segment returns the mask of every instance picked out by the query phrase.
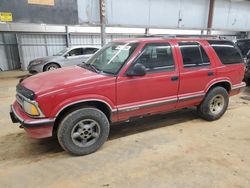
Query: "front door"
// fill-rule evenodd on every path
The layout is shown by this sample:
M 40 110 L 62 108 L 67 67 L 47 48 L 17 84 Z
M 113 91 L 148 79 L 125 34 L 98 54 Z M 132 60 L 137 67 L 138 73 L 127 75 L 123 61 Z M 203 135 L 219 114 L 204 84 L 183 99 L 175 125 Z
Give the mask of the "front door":
M 65 57 L 65 59 L 63 61 L 62 66 L 71 66 L 81 64 L 83 61 L 84 63 L 84 49 L 82 48 L 77 48 L 70 50 Z
M 179 76 L 178 69 L 175 63 L 175 57 L 173 54 L 173 47 L 168 43 L 147 43 L 143 48 L 141 53 L 135 60 L 130 67 L 137 63 L 142 64 L 146 67 L 147 72 L 145 76 L 134 76 L 120 75 L 117 79 L 117 105 L 119 116 L 119 120 L 126 120 L 131 117 L 144 115 L 157 113 L 162 111 L 166 111 L 175 109 L 177 101 L 177 95 L 179 84 Z

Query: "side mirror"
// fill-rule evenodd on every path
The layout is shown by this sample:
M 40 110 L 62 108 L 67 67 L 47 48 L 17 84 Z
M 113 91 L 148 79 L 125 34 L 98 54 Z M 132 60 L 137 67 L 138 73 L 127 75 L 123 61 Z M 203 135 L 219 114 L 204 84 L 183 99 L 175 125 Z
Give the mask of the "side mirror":
M 129 76 L 142 76 L 146 75 L 146 67 L 143 65 L 138 63 L 133 66 L 132 67 L 127 73 L 126 75 Z
M 68 58 L 69 56 L 68 52 L 67 54 L 64 55 L 65 58 Z

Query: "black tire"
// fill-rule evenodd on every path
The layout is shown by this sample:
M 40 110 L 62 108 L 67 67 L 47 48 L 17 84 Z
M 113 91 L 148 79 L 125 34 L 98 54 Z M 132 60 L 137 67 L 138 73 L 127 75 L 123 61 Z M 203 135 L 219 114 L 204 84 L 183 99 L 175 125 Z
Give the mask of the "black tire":
M 60 68 L 60 66 L 58 64 L 54 63 L 50 63 L 46 65 L 45 64 L 44 71 L 44 72 L 49 71 L 50 71 Z
M 228 93 L 226 89 L 222 87 L 215 87 L 208 92 L 206 96 L 202 102 L 197 108 L 198 115 L 202 118 L 208 121 L 212 121 L 217 120 L 223 116 L 226 111 L 228 107 L 229 102 L 229 98 Z
M 245 81 L 248 87 L 249 85 L 250 87 L 250 78 L 246 78 Z
M 59 143 L 63 149 L 70 153 L 74 155 L 86 155 L 94 152 L 100 148 L 104 143 L 107 139 L 109 135 L 110 125 L 108 119 L 105 114 L 101 111 L 95 108 L 89 107 L 76 110 L 70 113 L 63 119 L 59 125 L 57 132 L 57 136 Z M 88 126 L 92 125 L 93 123 L 96 127 L 90 130 Z M 77 138 L 73 138 L 77 135 L 79 136 Z M 99 134 L 99 137 L 95 136 Z M 92 135 L 90 135 L 90 131 Z M 87 140 L 87 136 L 89 137 Z

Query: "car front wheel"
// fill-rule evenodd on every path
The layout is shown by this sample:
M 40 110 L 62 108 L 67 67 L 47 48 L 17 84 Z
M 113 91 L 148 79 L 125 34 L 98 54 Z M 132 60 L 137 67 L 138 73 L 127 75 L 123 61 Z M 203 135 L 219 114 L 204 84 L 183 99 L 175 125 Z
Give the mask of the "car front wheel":
M 108 120 L 106 116 L 103 112 L 98 109 L 90 107 L 83 108 L 72 112 L 65 117 L 61 122 L 58 129 L 57 133 L 57 137 L 59 142 L 63 149 L 74 155 L 84 155 L 92 153 L 99 149 L 104 143 L 107 139 L 109 134 L 110 125 Z
M 51 64 L 46 65 L 44 69 L 44 71 L 50 71 L 55 70 L 61 67 L 59 65 L 54 63 L 49 63 Z

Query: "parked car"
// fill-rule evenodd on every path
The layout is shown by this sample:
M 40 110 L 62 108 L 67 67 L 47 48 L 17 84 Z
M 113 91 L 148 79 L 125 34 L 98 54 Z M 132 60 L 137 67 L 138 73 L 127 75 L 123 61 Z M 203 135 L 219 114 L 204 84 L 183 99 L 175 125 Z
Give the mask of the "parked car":
M 249 84 L 250 86 L 250 49 L 246 56 L 246 63 L 245 74 L 244 79 L 248 86 Z
M 89 58 L 97 51 L 99 50 L 99 47 L 91 46 L 78 46 L 76 47 L 66 48 L 61 51 L 55 55 L 42 58 L 39 58 L 31 61 L 28 66 L 28 71 L 32 74 L 34 74 L 42 72 L 54 70 L 63 67 L 75 65 L 80 64 L 84 62 Z
M 240 49 L 243 56 L 244 57 L 246 57 L 248 52 L 249 52 L 250 48 L 250 39 L 240 39 L 236 41 L 236 44 L 239 48 Z
M 244 81 L 249 85 L 250 83 L 250 39 L 239 39 L 241 40 L 237 40 L 236 44 L 239 48 L 240 49 L 245 61 L 246 68 L 245 71 Z
M 197 106 L 198 115 L 205 120 L 212 121 L 219 119 L 227 110 L 230 96 L 238 94 L 245 85 L 242 81 L 244 74 L 244 67 L 243 60 L 238 50 L 232 42 L 228 41 L 197 39 L 188 39 L 142 38 L 115 41 L 110 43 L 101 49 L 84 64 L 35 75 L 26 79 L 21 83 L 17 85 L 17 91 L 16 100 L 11 107 L 10 115 L 14 123 L 19 122 L 30 136 L 36 138 L 43 138 L 55 135 L 63 149 L 75 155 L 84 155 L 96 151 L 108 139 L 111 123 L 127 121 L 136 117 L 141 117 L 175 110 L 193 106 Z

